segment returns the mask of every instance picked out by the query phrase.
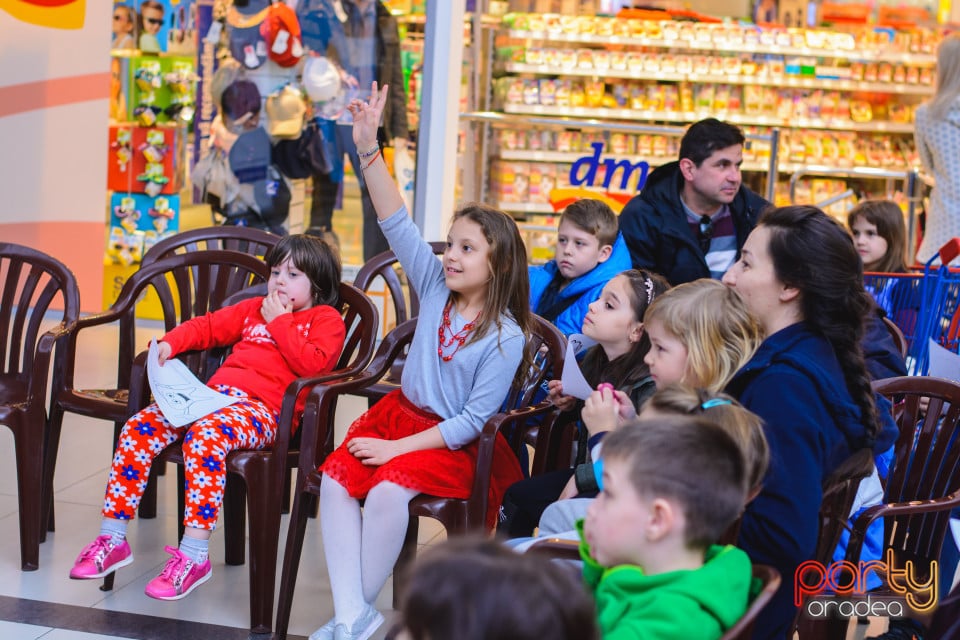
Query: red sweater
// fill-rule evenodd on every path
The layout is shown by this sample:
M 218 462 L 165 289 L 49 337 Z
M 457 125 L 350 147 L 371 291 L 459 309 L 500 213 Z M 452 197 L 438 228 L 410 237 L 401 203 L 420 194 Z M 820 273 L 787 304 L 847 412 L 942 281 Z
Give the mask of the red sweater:
M 318 375 L 333 369 L 342 351 L 346 330 L 340 313 L 333 307 L 322 305 L 289 314 L 282 314 L 268 324 L 260 312 L 263 297 L 256 297 L 188 321 L 174 328 L 162 338 L 172 349 L 171 357 L 186 351 L 233 345 L 231 353 L 209 381 L 208 385 L 223 384 L 245 391 L 279 413 L 286 387 L 298 377 Z M 298 403 L 297 410 L 301 411 L 305 402 L 305 393 Z

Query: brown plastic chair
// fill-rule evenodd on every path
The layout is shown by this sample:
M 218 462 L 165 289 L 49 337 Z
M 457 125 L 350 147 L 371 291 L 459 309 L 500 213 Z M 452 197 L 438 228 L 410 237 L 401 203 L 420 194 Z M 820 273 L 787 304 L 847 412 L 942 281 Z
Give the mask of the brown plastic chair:
M 772 567 L 760 564 L 754 564 L 752 568 L 752 575 L 758 591 L 743 616 L 738 620 L 736 624 L 725 632 L 720 640 L 750 640 L 756 619 L 759 614 L 773 596 L 779 587 L 781 580 L 779 572 Z M 525 552 L 541 555 L 555 559 L 580 561 L 579 541 L 557 538 L 545 538 L 531 545 Z
M 834 553 L 844 530 L 850 531 L 849 518 L 861 481 L 872 473 L 874 464 L 872 450 L 863 450 L 849 457 L 833 475 L 824 483 L 822 500 L 818 515 L 819 519 L 818 538 L 813 559 L 823 566 L 829 566 L 833 559 Z M 822 622 L 803 615 L 802 605 L 794 618 L 794 628 L 801 640 L 813 639 L 820 640 L 828 640 L 820 635 L 830 632 L 822 627 Z M 841 639 L 845 636 L 846 628 Z
M 406 287 L 408 298 L 405 294 L 404 286 L 401 279 L 398 259 L 391 249 L 369 259 L 356 274 L 353 285 L 367 294 L 377 277 L 382 278 L 386 288 L 389 291 L 397 326 L 408 319 L 417 317 L 419 313 L 419 299 L 412 287 Z M 405 361 L 405 353 L 400 353 L 381 381 L 361 390 L 356 394 L 368 398 L 368 406 L 372 406 L 376 401 L 395 389 L 399 388 L 403 365 Z M 446 242 L 431 242 L 430 245 L 435 255 L 442 255 L 446 247 Z
M 234 451 L 227 456 L 227 482 L 223 505 L 225 560 L 228 565 L 242 565 L 245 561 L 245 533 L 250 535 L 250 626 L 253 633 L 271 632 L 282 497 L 288 470 L 296 467 L 299 454 L 292 427 L 299 418 L 294 412 L 298 398 L 316 384 L 358 375 L 370 361 L 376 344 L 377 308 L 363 293 L 349 284 L 340 285 L 338 307 L 342 312 L 347 331 L 343 349 L 334 370 L 322 375 L 300 378 L 291 383 L 285 392 L 274 445 L 268 450 Z M 178 355 L 199 378 L 208 379 L 226 356 L 227 350 L 218 348 Z M 131 414 L 145 406 L 150 393 L 145 368 L 145 353 L 137 358 L 131 378 L 131 402 L 140 403 L 129 408 Z M 178 486 L 183 486 L 182 439 L 165 449 L 156 460 L 179 464 Z M 232 304 L 252 295 L 265 295 L 265 286 L 254 286 L 235 295 L 223 304 Z M 104 591 L 112 588 L 114 572 L 104 579 Z M 178 491 L 179 513 L 183 513 L 185 499 L 182 491 Z M 179 536 L 183 535 L 182 519 L 179 526 Z M 246 527 L 248 514 L 250 526 Z
M 780 586 L 781 577 L 778 571 L 772 567 L 766 565 L 754 564 L 752 573 L 755 583 L 759 582 L 760 590 L 751 602 L 747 610 L 734 626 L 727 630 L 720 640 L 750 640 L 753 636 L 753 628 L 757 617 L 774 595 Z
M 10 243 L 0 243 L 0 422 L 13 431 L 17 473 L 21 560 L 21 569 L 27 571 L 37 570 L 39 563 L 39 544 L 45 539 L 45 529 L 42 525 L 42 507 L 49 499 L 43 481 L 44 443 L 47 431 L 47 385 L 52 363 L 54 385 L 59 379 L 63 369 L 65 337 L 79 317 L 79 289 L 73 273 L 59 261 L 37 250 Z M 45 314 L 59 308 L 63 309 L 58 326 L 41 334 L 41 327 Z
M 888 317 L 884 316 L 882 320 L 884 324 L 900 353 L 902 357 L 906 358 L 909 345 L 901 329 Z
M 510 444 L 517 451 L 523 444 L 525 423 L 533 416 L 543 415 L 550 418 L 557 410 L 546 401 L 532 407 L 530 403 L 537 389 L 552 367 L 562 368 L 564 341 L 562 334 L 550 323 L 534 315 L 533 330 L 526 346 L 527 352 L 535 355 L 534 365 L 523 383 L 512 387 L 504 405 L 512 409 L 492 416 L 486 423 L 480 437 L 475 477 L 470 497 L 466 499 L 441 498 L 422 494 L 412 500 L 409 507 L 411 517 L 403 548 L 394 571 L 394 598 L 400 594 L 397 585 L 407 567 L 415 556 L 419 516 L 431 517 L 440 521 L 451 535 L 485 530 L 485 517 L 495 438 L 499 431 L 511 432 Z M 413 337 L 416 321 L 414 317 L 399 325 L 384 338 L 373 360 L 363 373 L 351 379 L 317 386 L 311 393 L 304 412 L 302 436 L 294 503 L 287 536 L 277 615 L 276 634 L 282 640 L 286 635 L 308 515 L 313 511 L 320 488 L 322 474 L 317 469 L 333 448 L 333 429 L 337 397 L 344 394 L 355 394 L 380 380 Z
M 228 250 L 241 252 L 262 258 L 282 237 L 264 230 L 239 226 L 212 226 L 182 232 L 163 239 L 151 247 L 144 255 L 141 262 L 142 266 L 173 255 L 205 250 Z
M 912 562 L 914 576 L 921 582 L 928 579 L 932 561 L 938 561 L 945 536 L 949 534 L 950 511 L 960 505 L 960 446 L 955 445 L 960 417 L 960 385 L 952 381 L 924 376 L 908 376 L 875 381 L 872 388 L 894 402 L 893 413 L 900 431 L 895 447 L 894 461 L 885 483 L 883 503 L 866 509 L 854 522 L 847 548 L 846 560 L 856 563 L 859 559 L 867 529 L 877 518 L 884 518 L 884 555 L 892 549 L 897 567 L 904 567 L 906 562 Z M 820 619 L 811 638 L 843 638 L 849 621 L 845 619 Z M 885 584 L 870 594 L 881 598 L 892 593 Z M 920 400 L 925 398 L 930 402 L 925 412 L 921 410 Z
M 163 316 L 163 328 L 156 330 L 158 337 L 184 321 L 218 308 L 228 296 L 255 283 L 267 281 L 269 269 L 262 260 L 251 255 L 234 251 L 197 251 L 172 256 L 154 261 L 142 267 L 127 280 L 114 304 L 105 312 L 83 318 L 76 322 L 67 339 L 62 375 L 54 380 L 51 392 L 49 443 L 44 471 L 47 496 L 52 496 L 56 459 L 64 413 L 69 412 L 114 422 L 114 447 L 124 422 L 132 415 L 129 407 L 130 376 L 138 347 L 136 333 L 138 324 L 136 305 L 144 291 L 153 290 L 158 297 Z M 81 389 L 75 385 L 76 355 L 79 335 L 83 330 L 115 323 L 119 326 L 119 340 L 117 350 L 117 382 L 113 389 Z M 155 517 L 155 503 L 143 502 L 140 508 L 140 517 Z M 48 507 L 47 525 L 49 530 L 54 530 L 52 503 Z

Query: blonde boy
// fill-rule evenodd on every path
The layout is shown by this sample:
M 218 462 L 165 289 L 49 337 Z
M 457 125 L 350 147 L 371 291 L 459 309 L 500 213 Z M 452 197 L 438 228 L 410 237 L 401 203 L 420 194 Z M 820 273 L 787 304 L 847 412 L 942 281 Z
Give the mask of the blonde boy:
M 723 428 L 703 418 L 665 416 L 639 422 L 612 433 L 604 441 L 603 490 L 590 507 L 585 521 L 581 521 L 581 555 L 584 561 L 584 580 L 595 596 L 598 618 L 604 640 L 633 639 L 717 639 L 743 615 L 748 605 L 752 566 L 745 552 L 733 547 L 713 544 L 742 511 L 746 495 L 747 473 L 741 449 Z

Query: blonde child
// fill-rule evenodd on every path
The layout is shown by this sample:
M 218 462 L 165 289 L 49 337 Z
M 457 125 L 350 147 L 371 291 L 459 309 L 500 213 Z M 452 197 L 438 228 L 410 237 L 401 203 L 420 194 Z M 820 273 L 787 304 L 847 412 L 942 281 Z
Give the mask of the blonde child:
M 854 244 L 867 272 L 906 273 L 906 231 L 901 208 L 891 200 L 863 200 L 848 212 L 847 223 L 854 240 Z
M 658 298 L 646 312 L 644 325 L 651 344 L 644 360 L 657 387 L 678 383 L 716 393 L 723 389 L 736 372 L 748 361 L 759 345 L 762 337 L 760 327 L 740 298 L 716 280 L 701 279 L 675 287 Z M 607 431 L 635 418 L 637 406 L 621 392 L 604 387 L 598 389 L 585 402 L 582 416 L 590 434 L 589 448 L 593 449 Z M 578 495 L 584 486 L 570 482 L 561 495 L 561 499 Z
M 372 605 L 399 556 L 408 523 L 408 502 L 420 492 L 455 498 L 467 498 L 472 486 L 479 432 L 487 419 L 497 412 L 522 362 L 530 320 L 526 251 L 515 222 L 507 214 L 483 205 L 468 205 L 454 215 L 442 261 L 438 261 L 409 216 L 400 193 L 386 168 L 377 141 L 377 131 L 387 97 L 387 86 L 379 89 L 374 81 L 368 103 L 355 100 L 348 106 L 354 119 L 353 135 L 362 163 L 362 171 L 382 229 L 420 300 L 419 321 L 404 368 L 400 389 L 386 396 L 350 426 L 344 443 L 324 461 L 320 501 L 321 527 L 336 616 L 311 635 L 311 639 L 366 640 L 383 624 L 383 616 Z M 498 505 L 501 489 L 521 477 L 520 466 L 503 437 L 498 437 L 492 475 L 492 505 Z
M 662 277 L 644 270 L 628 270 L 614 277 L 604 286 L 598 299 L 591 303 L 582 324 L 582 333 L 598 342 L 585 353 L 580 368 L 589 385 L 607 384 L 621 392 L 633 404 L 641 404 L 655 389 L 645 360 L 650 344 L 644 330 L 643 320 L 647 309 L 670 286 Z M 511 486 L 504 497 L 499 530 L 511 537 L 530 536 L 544 508 L 557 500 L 564 485 L 575 474 L 572 468 L 528 478 Z M 561 380 L 552 380 L 548 382 L 549 400 L 566 412 L 578 409 L 576 398 L 563 395 Z M 582 446 L 586 446 L 585 430 Z
M 166 547 L 171 556 L 159 576 L 148 583 L 144 592 L 151 597 L 164 600 L 180 600 L 212 576 L 208 552 L 209 537 L 216 525 L 226 483 L 226 457 L 231 450 L 265 449 L 273 443 L 285 388 L 297 378 L 331 370 L 340 356 L 346 332 L 340 312 L 332 306 L 337 303 L 340 283 L 340 262 L 325 244 L 309 236 L 297 235 L 282 238 L 264 257 L 271 269 L 267 296 L 250 299 L 191 320 L 173 329 L 157 343 L 160 363 L 179 353 L 216 346 L 234 345 L 230 354 L 207 385 L 239 401 L 184 427 L 173 427 L 154 403 L 128 420 L 121 432 L 107 484 L 100 535 L 81 551 L 69 576 L 74 579 L 98 579 L 134 562 L 126 536 L 127 523 L 135 513 L 147 483 L 152 463 L 159 453 L 185 433 L 183 449 L 187 497 L 183 522 L 186 528 L 179 548 Z

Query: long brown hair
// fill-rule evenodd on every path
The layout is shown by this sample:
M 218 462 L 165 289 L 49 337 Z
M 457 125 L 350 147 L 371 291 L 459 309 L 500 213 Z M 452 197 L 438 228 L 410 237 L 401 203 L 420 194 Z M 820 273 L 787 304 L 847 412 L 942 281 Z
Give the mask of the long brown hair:
M 848 392 L 861 411 L 861 421 L 869 438 L 860 446 L 870 448 L 880 430 L 880 421 L 860 342 L 864 332 L 864 319 L 874 310 L 874 301 L 863 285 L 863 266 L 850 235 L 838 223 L 815 206 L 795 205 L 766 210 L 758 224 L 770 230 L 768 251 L 778 280 L 785 285 L 799 289 L 801 309 L 804 321 L 830 342 L 842 371 Z
M 489 245 L 488 264 L 490 278 L 487 288 L 484 307 L 475 329 L 467 344 L 484 336 L 494 325 L 499 333 L 502 329 L 503 316 L 507 314 L 516 322 L 525 337 L 529 337 L 531 330 L 531 313 L 529 303 L 529 284 L 526 249 L 518 228 L 512 217 L 502 211 L 481 203 L 469 203 L 454 214 L 453 220 L 466 219 L 476 223 L 481 229 Z M 532 363 L 525 349 L 523 360 L 517 372 L 526 372 Z M 459 299 L 459 294 L 451 290 L 450 301 L 455 304 Z

